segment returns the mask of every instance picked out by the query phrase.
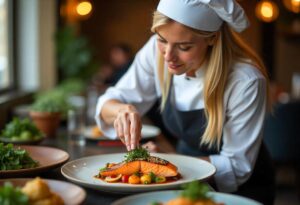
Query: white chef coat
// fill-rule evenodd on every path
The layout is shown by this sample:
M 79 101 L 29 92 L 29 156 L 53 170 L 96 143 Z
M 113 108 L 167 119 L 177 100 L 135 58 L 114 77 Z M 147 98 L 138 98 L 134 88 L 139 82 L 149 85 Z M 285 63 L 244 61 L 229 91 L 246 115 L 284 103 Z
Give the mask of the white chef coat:
M 224 107 L 225 119 L 223 129 L 223 143 L 219 155 L 210 155 L 209 157 L 211 162 L 217 169 L 214 179 L 219 190 L 225 192 L 232 192 L 237 190 L 238 186 L 245 182 L 250 176 L 254 168 L 259 149 L 262 139 L 263 124 L 266 111 L 266 81 L 262 74 L 253 65 L 245 63 L 236 63 L 231 70 L 226 88 L 224 96 Z M 141 115 L 145 113 L 161 95 L 158 78 L 157 69 L 157 58 L 158 50 L 156 42 L 156 37 L 154 34 L 150 39 L 137 54 L 133 63 L 127 72 L 114 87 L 110 87 L 99 99 L 97 105 L 95 118 L 98 125 L 107 137 L 116 138 L 116 133 L 112 126 L 108 125 L 99 117 L 103 104 L 110 99 L 116 99 L 126 103 L 133 104 Z M 181 75 L 175 75 L 173 79 L 173 85 L 176 97 L 175 102 L 177 109 L 183 111 L 195 110 L 204 108 L 203 93 L 203 85 L 204 69 L 200 68 L 196 73 L 196 77 L 187 77 L 185 74 Z

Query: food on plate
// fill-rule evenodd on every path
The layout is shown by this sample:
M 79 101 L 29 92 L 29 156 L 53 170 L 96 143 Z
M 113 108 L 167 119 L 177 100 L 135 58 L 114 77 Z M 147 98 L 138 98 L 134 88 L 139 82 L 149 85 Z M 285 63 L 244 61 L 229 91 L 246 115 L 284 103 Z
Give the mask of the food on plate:
M 92 133 L 92 137 L 98 137 L 103 136 L 103 133 L 98 126 L 93 126 L 91 131 Z
M 29 198 L 23 193 L 22 192 L 20 187 L 14 187 L 11 183 L 7 182 L 4 182 L 6 183 L 2 186 L 0 186 L 0 204 L 15 205 L 15 204 L 22 205 L 28 205 L 29 201 Z
M 50 188 L 46 182 L 40 178 L 38 177 L 33 180 L 27 182 L 21 190 L 24 194 L 28 196 L 30 204 L 31 205 L 63 205 L 64 203 L 62 198 L 57 194 L 51 191 Z
M 149 152 L 143 148 L 138 148 L 128 152 L 125 156 L 125 160 L 119 163 L 107 163 L 105 168 L 100 169 L 99 173 L 96 177 L 100 178 L 107 182 L 120 182 L 134 184 L 141 184 L 164 183 L 170 181 L 178 180 L 180 177 L 177 167 L 169 161 L 154 156 L 150 156 Z
M 224 205 L 223 203 L 219 203 L 215 202 L 214 201 L 208 194 L 209 188 L 207 185 L 198 181 L 194 181 L 184 186 L 184 189 L 178 197 L 170 200 L 165 203 L 155 202 L 151 203 L 151 205 Z
M 0 143 L 0 170 L 17 170 L 22 169 L 33 168 L 38 166 L 38 162 L 32 159 L 29 154 L 26 150 L 19 147 L 16 148 L 11 144 L 4 145 L 3 143 Z
M 45 181 L 38 177 L 34 179 L 29 181 L 22 187 L 14 187 L 9 181 L 5 183 L 3 187 L 0 187 L 0 204 L 15 205 L 63 205 L 64 203 L 63 199 L 57 194 L 51 191 L 48 185 Z
M 14 118 L 11 122 L 8 123 L 2 131 L 1 136 L 1 138 L 10 140 L 11 142 L 18 141 L 24 141 L 37 140 L 42 138 L 43 136 L 40 130 L 36 127 L 34 123 L 27 118 L 26 118 L 22 120 L 18 118 Z

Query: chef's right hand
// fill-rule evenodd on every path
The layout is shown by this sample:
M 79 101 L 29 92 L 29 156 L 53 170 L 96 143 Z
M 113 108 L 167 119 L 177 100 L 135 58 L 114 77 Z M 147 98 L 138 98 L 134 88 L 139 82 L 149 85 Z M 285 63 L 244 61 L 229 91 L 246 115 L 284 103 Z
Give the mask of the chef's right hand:
M 135 107 L 133 105 L 129 105 L 124 108 L 119 110 L 119 111 L 114 122 L 114 127 L 116 131 L 117 135 L 120 139 L 125 145 L 128 151 L 134 149 L 139 146 L 139 142 L 141 138 L 141 127 L 142 129 L 141 123 L 141 119 L 139 114 Z

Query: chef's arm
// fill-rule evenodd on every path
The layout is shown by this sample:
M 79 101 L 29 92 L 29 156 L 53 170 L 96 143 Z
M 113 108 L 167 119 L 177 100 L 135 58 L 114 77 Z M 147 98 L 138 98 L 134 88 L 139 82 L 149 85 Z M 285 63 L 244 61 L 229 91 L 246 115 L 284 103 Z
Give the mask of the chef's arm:
M 106 124 L 110 125 L 114 125 L 113 124 L 117 116 L 122 112 L 137 112 L 135 107 L 132 105 L 123 103 L 118 100 L 107 100 L 109 101 L 105 102 L 100 113 L 100 116 Z

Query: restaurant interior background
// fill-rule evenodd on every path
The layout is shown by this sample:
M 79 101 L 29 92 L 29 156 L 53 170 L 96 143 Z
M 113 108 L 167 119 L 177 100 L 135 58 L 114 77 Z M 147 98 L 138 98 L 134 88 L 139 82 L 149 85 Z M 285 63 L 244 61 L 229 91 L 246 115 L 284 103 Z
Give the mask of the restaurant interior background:
M 13 116 L 22 111 L 16 109 L 34 102 L 36 92 L 45 93 L 54 90 L 67 80 L 75 79 L 71 85 L 77 86 L 80 94 L 86 97 L 88 110 L 90 118 L 94 112 L 93 105 L 96 96 L 105 90 L 101 78 L 94 77 L 101 74 L 101 67 L 109 61 L 109 51 L 112 46 L 120 42 L 128 44 L 134 54 L 138 51 L 152 34 L 150 30 L 152 14 L 159 0 L 12 0 L 0 0 L 0 114 L 0 128 L 2 129 Z M 273 157 L 277 170 L 278 197 L 275 204 L 286 204 L 288 199 L 290 204 L 297 204 L 300 200 L 300 150 L 300 94 L 300 0 L 239 0 L 240 4 L 244 7 L 251 23 L 250 28 L 241 34 L 263 59 L 268 69 L 271 81 L 272 99 L 274 103 L 274 115 L 268 116 L 266 120 L 265 139 Z

